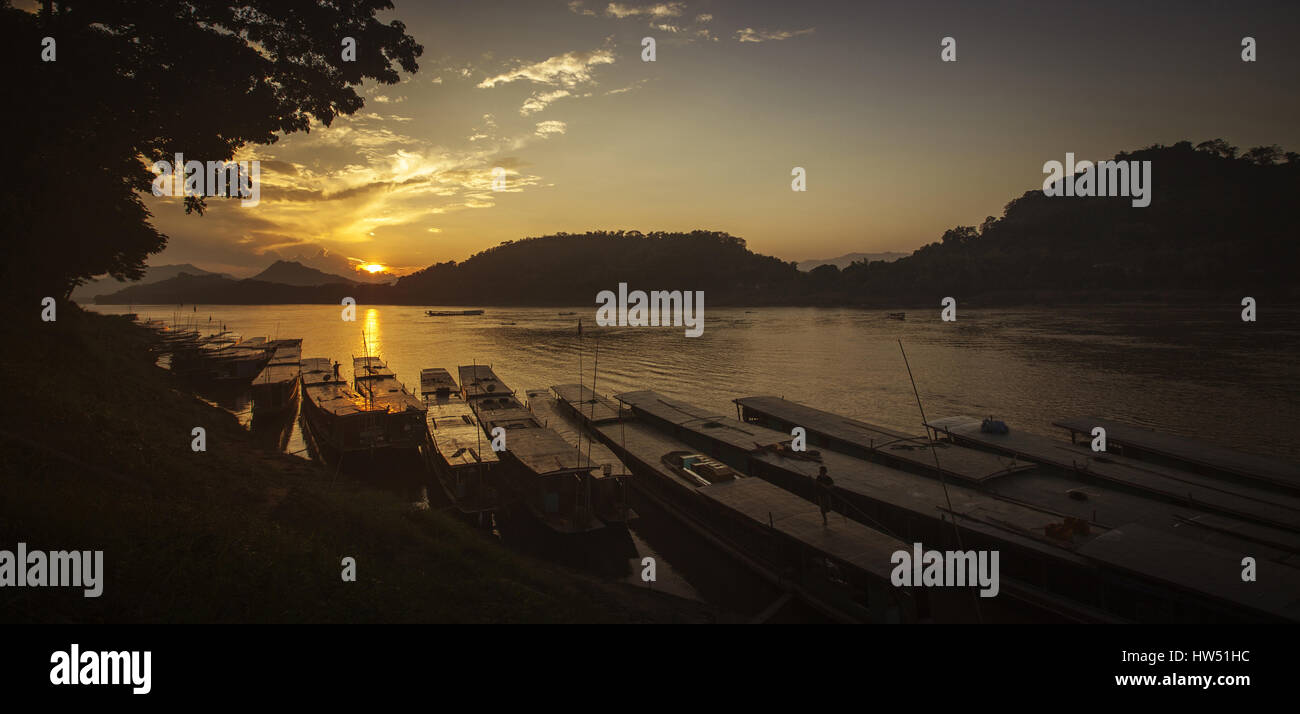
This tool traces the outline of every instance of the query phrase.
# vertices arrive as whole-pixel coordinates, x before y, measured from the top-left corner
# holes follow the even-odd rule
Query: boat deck
[[[584,459],[575,447],[552,430],[538,426],[530,428],[507,429],[506,438],[506,450],[531,471],[541,476],[551,476],[569,473],[579,474],[592,471],[594,476],[600,477],[598,470]],[[491,422],[491,426],[497,426],[498,422]]]
[[[584,422],[598,424],[618,420],[622,411],[621,407],[616,401],[597,394],[586,385],[570,384],[564,384],[551,387],[555,395],[572,409],[581,409]]]
[[[526,390],[528,406],[542,426],[559,434],[564,440],[580,450],[584,463],[592,464],[602,469],[607,466],[611,475],[626,475],[631,472],[619,457],[603,443],[589,438],[583,438],[584,434],[575,417],[570,416],[561,410],[559,403],[550,390],[539,388]]]
[[[759,479],[743,478],[697,488],[700,494],[757,523],[780,532],[817,552],[859,569],[884,582],[888,582],[893,569],[891,558],[896,551],[910,549],[908,544],[852,520],[834,518],[823,524],[819,506]]]
[[[253,386],[263,385],[267,386],[291,382],[297,379],[301,372],[301,339],[273,340],[268,346],[273,350],[271,359],[258,375],[252,381]]]
[[[1155,579],[1178,588],[1202,592],[1226,604],[1247,604],[1256,611],[1268,613],[1280,619],[1295,621],[1300,619],[1300,569],[1260,562],[1257,582],[1242,581],[1242,552],[1213,547],[1199,548],[1195,559],[1186,558],[1186,543],[1179,537],[1138,524],[1127,524],[1102,535],[1080,548],[1079,552],[1091,560],[1130,574]]]
[[[500,379],[489,365],[460,365],[458,369],[460,382],[463,394],[469,400],[485,397],[496,397],[507,396],[514,393]]]
[[[425,407],[422,401],[409,392],[390,369],[378,357],[354,357],[354,384],[357,392],[374,407],[397,413],[403,412],[424,411]]]
[[[856,455],[865,454],[880,457],[901,466],[929,472],[936,472],[969,482],[977,483],[1007,474],[1035,468],[1032,463],[946,443],[936,444],[933,451],[926,435],[910,435],[773,396],[757,396],[733,400],[744,410],[747,422],[751,413],[778,423],[786,428],[803,427],[812,441],[826,444],[830,448]]]
[[[432,442],[440,455],[451,469],[498,463],[498,455],[490,448],[490,441],[483,433],[471,409],[457,394],[446,398],[430,399],[426,401],[427,411],[426,420]]]
[[[1053,424],[1071,431],[1071,436],[1082,434],[1090,439],[1092,429],[1099,426],[1105,429],[1107,442],[1119,445],[1128,451],[1149,453],[1185,464],[1226,474],[1254,480],[1300,493],[1300,465],[1280,459],[1228,449],[1200,439],[1190,438],[1159,432],[1143,427],[1106,419],[1088,417],[1063,419]]]
[[[421,395],[427,399],[431,398],[436,395],[442,395],[460,392],[456,381],[446,369],[440,368],[426,368],[421,371],[420,381],[421,387]]]
[[[252,383],[254,386],[261,385],[269,385],[285,383],[289,383],[297,379],[301,371],[300,365],[296,363],[268,364],[254,379]]]
[[[266,345],[273,351],[269,364],[299,364],[301,360],[301,347],[303,340],[299,338],[273,340]]]
[[[348,386],[347,382],[334,375],[333,364],[328,358],[307,358],[302,361],[302,371],[301,375],[304,392],[316,407],[335,416],[345,416],[373,411],[383,411],[371,407],[365,399]]]

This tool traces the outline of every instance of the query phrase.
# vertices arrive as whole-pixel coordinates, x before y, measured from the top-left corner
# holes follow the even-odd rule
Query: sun
[[[372,274],[386,271],[386,268],[384,265],[376,263],[367,263],[359,266],[359,269],[368,272]]]

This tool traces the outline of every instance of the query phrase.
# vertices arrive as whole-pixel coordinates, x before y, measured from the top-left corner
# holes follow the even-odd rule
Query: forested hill
[[[791,297],[801,277],[794,264],[750,252],[742,239],[720,232],[700,231],[677,233],[621,231],[554,235],[506,242],[477,254],[459,264],[452,262],[437,264],[397,281],[397,292],[420,297],[423,303],[542,304],[565,305],[594,304],[595,295],[602,290],[616,290],[620,281],[628,284],[628,290],[703,290],[711,303],[778,303]]]
[[[1151,204],[1134,208],[1129,197],[1103,198],[1051,197],[1036,189],[1008,203],[1001,218],[990,217],[979,226],[958,226],[912,255],[892,263],[856,263],[841,271],[822,267],[811,272],[819,281],[818,294],[832,302],[855,296],[872,301],[926,299],[958,294],[1012,298],[1017,294],[1147,294],[1238,291],[1244,296],[1259,293],[1295,298],[1293,267],[1300,263],[1295,208],[1300,191],[1300,156],[1274,147],[1257,147],[1238,157],[1237,149],[1217,139],[1194,147],[1188,142],[1119,154],[1117,160],[1152,161]]]

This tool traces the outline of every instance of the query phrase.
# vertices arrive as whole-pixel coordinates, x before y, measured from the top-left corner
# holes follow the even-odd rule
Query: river
[[[303,338],[303,357],[325,357],[342,362],[347,377],[353,355],[379,354],[414,394],[422,368],[487,363],[516,391],[581,381],[606,394],[647,388],[734,417],[734,397],[773,394],[884,426],[921,433],[917,395],[929,419],[958,415],[993,416],[1018,429],[1060,437],[1052,421],[1071,416],[1098,416],[1138,424],[1251,452],[1300,459],[1295,431],[1300,412],[1300,310],[1261,307],[1257,323],[1242,322],[1238,305],[1191,307],[1129,306],[958,310],[956,322],[942,322],[939,309],[907,312],[905,320],[889,319],[885,311],[812,308],[707,308],[703,335],[687,338],[682,327],[596,327],[594,307],[548,308],[489,308],[480,316],[427,317],[424,307],[358,305],[354,321],[342,320],[342,307],[307,305],[173,306],[91,306],[97,311],[196,323],[201,330],[222,326],[246,337]],[[632,528],[635,551],[612,556],[617,565],[607,575],[639,583],[639,558],[663,549],[659,588],[750,612],[762,604],[733,602],[736,573],[717,572],[713,558],[699,556],[695,544],[675,539],[676,530],[659,514]],[[281,448],[292,453],[305,453],[297,425]],[[226,404],[247,421],[247,400]],[[900,341],[910,363],[916,395],[900,350]],[[568,563],[597,570],[591,563]]]

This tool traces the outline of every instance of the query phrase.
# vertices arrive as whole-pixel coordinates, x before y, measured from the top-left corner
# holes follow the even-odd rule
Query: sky
[[[254,274],[276,259],[297,259],[339,273],[372,263],[399,275],[522,237],[592,230],[722,230],[745,239],[752,250],[790,260],[836,257],[849,252],[914,251],[955,225],[977,225],[1026,191],[1042,188],[1044,161],[1105,158],[1152,144],[1223,137],[1241,148],[1270,143],[1300,152],[1300,3],[777,2],[697,0],[652,3],[554,0],[397,3],[381,20],[400,19],[424,50],[419,71],[394,85],[366,84],[360,112],[236,156],[261,161],[262,197],[256,208],[218,199],[203,216],[185,215],[179,198],[144,196],[170,246],[148,261],[154,265],[187,263],[241,277]],[[955,38],[957,62],[940,61],[942,38]],[[1244,36],[1257,40],[1257,62],[1240,60]],[[806,170],[806,192],[791,191],[793,167]],[[644,37],[656,40],[656,62],[641,61]],[[493,168],[505,169],[505,191],[492,191]]]

